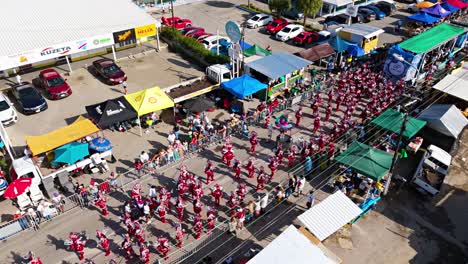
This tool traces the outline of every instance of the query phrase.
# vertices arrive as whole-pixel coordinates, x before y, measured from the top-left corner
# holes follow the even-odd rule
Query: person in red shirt
[[[158,244],[156,248],[163,256],[166,261],[168,259],[169,247],[169,242],[167,238],[163,236],[159,236],[157,242],[158,240]]]
[[[255,152],[256,146],[258,143],[257,134],[254,130],[254,132],[252,132],[252,136],[250,138],[251,147],[250,149],[250,153],[254,154]]]
[[[207,233],[211,233],[211,231],[215,226],[216,217],[215,210],[212,208],[208,207],[207,210],[207,224],[208,222],[207,229]]]
[[[275,157],[272,157],[270,160],[270,164],[269,162],[268,166],[271,172],[269,176],[269,180],[271,181],[272,180],[277,169],[278,164]]]
[[[95,205],[102,209],[101,214],[102,212],[102,216],[106,216],[108,215],[107,204],[107,200],[104,194],[100,192],[98,194],[98,198],[96,202],[95,201]]]
[[[186,231],[183,228],[181,223],[178,223],[176,227],[176,236],[177,246],[178,248],[182,248],[184,236],[186,235]]]
[[[241,171],[241,164],[239,160],[235,159],[234,161],[233,170],[235,173],[234,178],[236,179],[240,179]]]
[[[264,190],[264,184],[266,179],[265,178],[263,167],[264,166],[262,166],[258,174],[257,179],[257,184],[256,191],[258,192],[260,190]]]
[[[183,221],[184,215],[184,211],[185,205],[181,196],[179,196],[176,205],[176,211],[178,215],[177,218],[181,221]]]
[[[295,126],[298,127],[300,123],[301,118],[303,114],[302,111],[302,107],[299,107],[295,114],[296,121]]]
[[[195,235],[195,239],[199,239],[200,238],[202,233],[203,227],[202,221],[200,216],[197,216],[194,221],[194,227],[193,225]]]
[[[144,164],[143,163],[140,159],[135,159],[135,161],[133,165],[137,172],[137,176],[141,176],[141,175],[143,168]]]
[[[246,184],[244,183],[240,183],[242,184],[239,184],[236,190],[236,193],[239,198],[240,205],[241,203],[242,205],[244,201],[243,201],[247,193],[246,186]]]
[[[317,116],[314,121],[313,133],[316,133],[320,127],[320,118],[317,114]]]
[[[331,114],[332,113],[332,109],[331,105],[328,105],[327,110],[326,108],[324,122],[328,122]]]
[[[249,159],[248,163],[245,167],[248,173],[248,178],[254,178],[255,168],[254,164],[255,160],[256,159],[252,157],[250,158]]]
[[[109,256],[110,254],[110,244],[109,240],[104,233],[103,234],[100,230],[96,230],[97,236],[99,240],[99,244],[101,248],[105,251],[105,256]]]
[[[218,184],[216,184],[214,189],[213,189],[211,194],[213,197],[215,201],[216,206],[219,206],[220,204],[220,200],[223,194],[222,189],[222,187]]]
[[[295,146],[293,146],[289,152],[288,157],[287,155],[288,163],[288,167],[290,168],[294,166],[295,158],[296,160]]]
[[[213,166],[210,160],[209,161],[208,159],[207,164],[204,171],[207,176],[207,179],[206,184],[208,184],[212,181],[214,181],[214,175]]]

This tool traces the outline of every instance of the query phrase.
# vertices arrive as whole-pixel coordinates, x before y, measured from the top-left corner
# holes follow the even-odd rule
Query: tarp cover
[[[391,165],[392,159],[392,155],[382,150],[373,148],[370,146],[358,142],[354,142],[342,153],[338,156],[336,158],[337,161],[345,165],[350,167],[360,173],[377,181],[381,179],[388,171]]]
[[[462,2],[464,1],[456,0],[447,0],[447,3],[458,8],[464,8],[468,7],[468,3]]]
[[[417,54],[424,53],[431,50],[441,44],[455,37],[464,33],[466,29],[445,23],[442,23],[426,31],[407,40],[400,43],[400,47],[404,49],[412,52]]]
[[[79,160],[83,159],[85,156],[89,155],[89,143],[84,143],[72,142],[54,150],[54,162],[70,164],[72,164]]]
[[[340,229],[345,225],[361,214],[362,210],[349,198],[341,191],[337,191],[305,212],[298,216],[298,220],[318,239],[322,241]],[[323,263],[321,262],[310,261],[313,259],[307,259],[308,263]],[[287,261],[286,263],[296,263]],[[282,250],[281,253],[285,253]]]
[[[115,123],[128,120],[133,119],[137,117],[137,113],[124,97],[117,98],[93,105],[87,106],[85,107],[88,114],[93,121],[101,128],[106,128]]]
[[[440,18],[430,15],[424,12],[421,12],[417,13],[408,17],[408,19],[426,24],[432,24],[440,20]]]
[[[131,94],[125,95],[125,98],[135,110],[139,116],[141,116],[149,113],[168,108],[173,107],[174,103],[172,99],[164,92],[158,87],[153,87],[136,92]]]
[[[399,134],[403,123],[404,118],[404,114],[392,109],[388,109],[372,120],[371,123],[372,123],[389,131]],[[426,121],[421,120],[408,116],[407,119],[405,130],[402,135],[407,138],[411,138],[420,130],[426,125]]]
[[[336,263],[325,255],[319,247],[315,245],[303,234],[295,227],[291,225],[256,255],[248,261],[248,264],[283,264],[287,263],[302,264],[318,263],[323,264],[329,264]]]
[[[433,88],[439,90],[443,92],[462,99],[468,102],[468,62],[465,62],[463,66],[455,71],[451,74],[443,78],[443,79],[433,86]]]
[[[255,55],[264,56],[268,56],[272,53],[264,49],[257,45],[254,45],[246,49],[243,49],[243,54],[247,57],[249,57]]]
[[[453,13],[454,12],[459,10],[460,8],[453,6],[446,2],[445,2],[440,5],[446,10]]]
[[[266,89],[269,85],[262,83],[256,79],[246,74],[243,75],[223,83],[222,82],[221,86],[239,99],[243,99],[244,97],[249,96],[263,89]]]
[[[301,57],[310,61],[317,61],[332,55],[336,53],[335,52],[334,50],[328,43],[324,43],[302,51],[298,53],[300,57]]]
[[[448,11],[444,9],[441,5],[437,3],[433,6],[432,7],[423,9],[422,11],[431,15],[433,15],[437,17],[444,17],[450,15],[451,12]]]
[[[272,79],[276,79],[290,73],[303,68],[311,64],[312,62],[291,54],[279,52],[274,54],[252,62],[248,63],[247,66],[252,69]]]
[[[31,151],[33,156],[49,151],[66,144],[77,140],[99,131],[99,128],[94,125],[90,120],[80,116],[78,119],[68,126],[61,128],[47,134],[39,136],[26,136],[26,142]]]
[[[454,105],[446,104],[436,104],[423,111],[418,118],[424,120],[428,122],[427,125],[433,129],[445,135],[453,137],[457,139],[459,135],[468,124],[468,120],[464,117],[460,110]]]

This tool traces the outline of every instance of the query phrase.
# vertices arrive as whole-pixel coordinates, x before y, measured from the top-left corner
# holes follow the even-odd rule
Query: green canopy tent
[[[249,48],[243,50],[243,55],[247,57],[249,57],[255,55],[264,56],[268,56],[272,54],[272,53],[262,48],[257,45],[254,45]]]
[[[401,128],[404,118],[404,114],[392,109],[388,109],[375,118],[370,122],[389,131],[399,134],[401,130]],[[421,120],[408,116],[407,119],[405,131],[403,132],[403,136],[407,138],[411,138],[420,130],[426,125],[426,121]]]
[[[392,155],[382,150],[373,148],[367,145],[357,142],[353,142],[344,152],[337,156],[335,160],[353,169],[359,173],[378,181],[388,172],[392,162]]]

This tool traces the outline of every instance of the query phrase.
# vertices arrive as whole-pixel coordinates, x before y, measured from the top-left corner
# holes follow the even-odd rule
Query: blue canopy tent
[[[451,14],[451,12],[444,9],[441,5],[437,3],[433,6],[429,8],[422,9],[421,11],[433,16],[438,17],[443,17],[447,16]]]
[[[246,74],[222,83],[221,86],[223,88],[238,98],[242,99],[268,87],[268,85],[263,83],[252,77]]]
[[[432,16],[424,12],[420,12],[418,13],[408,17],[408,19],[415,21],[420,22],[424,24],[432,24],[440,20],[440,18]]]
[[[252,45],[242,40],[240,40],[239,43],[242,51],[251,47],[252,47]]]
[[[365,53],[364,49],[356,44],[349,44],[347,48],[348,53],[355,57],[359,57],[365,55]]]
[[[54,150],[54,155],[55,157],[53,161],[55,163],[61,163],[72,164],[79,160],[83,159],[85,156],[89,155],[88,144],[89,143],[83,143],[73,142],[68,144],[67,144],[58,148]]]
[[[340,53],[347,50],[349,42],[348,42],[344,40],[338,36],[337,36],[330,39],[329,43],[332,48],[338,53]]]
[[[450,12],[451,13],[455,12],[459,10],[459,8],[449,4],[450,3],[445,2],[441,4],[441,7]]]

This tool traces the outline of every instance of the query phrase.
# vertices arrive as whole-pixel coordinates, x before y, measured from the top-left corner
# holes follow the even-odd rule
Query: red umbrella
[[[9,199],[15,198],[22,194],[31,186],[32,182],[32,178],[19,178],[9,184],[3,196],[6,198],[11,198]]]

